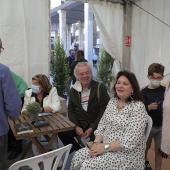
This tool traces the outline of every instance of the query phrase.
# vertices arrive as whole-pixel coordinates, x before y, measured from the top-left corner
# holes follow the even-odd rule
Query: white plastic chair
[[[41,163],[41,166],[44,165],[44,170],[57,170],[58,165],[61,158],[65,153],[65,155],[63,163],[62,170],[64,170],[69,154],[70,150],[72,146],[72,144],[70,144],[68,145],[63,147],[46,153],[36,156],[26,159],[19,161],[15,163],[9,167],[9,170],[18,170],[20,167],[27,166],[31,167],[34,170],[40,170],[40,168],[39,164]]]
[[[152,123],[152,119],[148,114],[148,121],[145,134],[146,138],[146,142],[148,138],[152,127],[153,121]]]

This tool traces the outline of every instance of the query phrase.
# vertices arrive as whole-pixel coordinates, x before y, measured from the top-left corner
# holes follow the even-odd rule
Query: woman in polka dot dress
[[[74,155],[71,164],[71,170],[144,170],[144,156],[146,147],[145,130],[147,122],[147,113],[145,109],[137,80],[134,74],[130,72],[126,71],[120,71],[117,76],[116,82],[113,88],[115,95],[108,104],[103,116],[100,121],[97,130],[95,130],[95,139],[93,144],[90,149],[86,147],[77,151]]]

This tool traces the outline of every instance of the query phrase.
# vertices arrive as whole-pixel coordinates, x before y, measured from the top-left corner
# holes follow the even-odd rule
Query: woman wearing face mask
[[[24,103],[21,113],[23,114],[27,114],[26,108],[28,104],[32,102],[39,102],[41,107],[40,112],[44,113],[49,112],[54,113],[60,110],[61,106],[60,107],[60,102],[58,94],[56,88],[51,86],[49,81],[46,75],[42,74],[37,74],[39,75],[35,75],[32,79],[32,84],[31,89],[30,89],[25,92]],[[36,145],[32,145],[32,147],[34,155],[38,155],[39,153],[38,149],[34,146]],[[57,139],[56,139],[52,146],[52,149],[54,149],[58,148],[58,143]]]
[[[163,79],[164,75],[164,66],[158,63],[153,63],[149,66],[148,71],[148,79],[150,80],[150,84],[142,90],[145,100],[145,106],[148,113],[152,119],[153,123],[153,124],[149,137],[147,141],[147,146],[145,154],[145,161],[146,159],[145,166],[145,170],[152,170],[150,166],[149,162],[147,159],[147,154],[152,142],[152,139],[154,139],[155,145],[155,164],[156,170],[161,170],[162,160],[162,158],[159,152],[160,147],[161,145],[162,127],[162,123],[163,105],[164,97],[165,87],[161,85],[161,80]]]
[[[34,76],[32,79],[32,84],[31,89],[30,89],[25,92],[24,103],[21,113],[26,113],[26,106],[29,104],[27,103],[36,102],[40,103],[41,108],[40,112],[44,113],[48,112],[52,112],[53,113],[59,111],[61,107],[60,104],[59,96],[58,95],[57,90],[56,88],[51,86],[49,81],[46,75],[41,74]]]

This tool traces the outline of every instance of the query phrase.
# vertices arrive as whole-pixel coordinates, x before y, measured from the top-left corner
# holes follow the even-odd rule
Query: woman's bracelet
[[[149,104],[148,106],[148,111],[152,110],[149,108]]]
[[[102,143],[102,141],[96,140],[92,143]]]

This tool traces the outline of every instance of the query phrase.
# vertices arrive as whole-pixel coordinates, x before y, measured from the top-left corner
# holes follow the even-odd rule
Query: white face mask
[[[35,85],[31,85],[33,86],[30,88],[32,88],[32,92],[36,94],[40,93],[40,91],[39,86]]]
[[[156,87],[160,86],[161,82],[160,80],[150,80],[150,82],[151,86]]]

